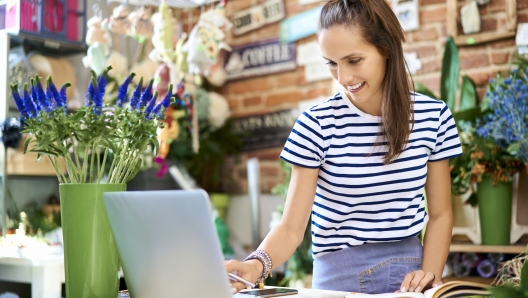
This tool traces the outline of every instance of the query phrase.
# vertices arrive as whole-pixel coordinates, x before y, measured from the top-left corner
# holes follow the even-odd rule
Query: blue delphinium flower
[[[65,106],[65,102],[63,102],[63,101],[60,94],[52,80],[51,75],[47,80],[46,96],[49,98],[53,98],[54,101],[57,108],[60,108]]]
[[[113,68],[110,66],[108,66],[103,72],[101,76],[99,76],[99,80],[98,78],[97,84],[99,87],[100,93],[102,97],[104,97],[106,90],[107,83],[108,79],[108,72]]]
[[[151,79],[143,92],[139,101],[135,108],[138,109],[140,109],[146,106],[149,102],[152,97],[152,91],[153,83],[154,79]]]
[[[162,117],[161,113],[163,109],[161,108],[167,108],[170,106],[172,98],[172,93],[173,85],[169,83],[169,87],[163,100],[159,103],[156,106],[152,112],[152,115],[156,115],[161,118]]]
[[[47,98],[46,94],[42,85],[40,81],[40,77],[36,76],[35,80],[37,96],[37,100],[40,104],[42,108],[46,110],[47,112],[51,112],[53,109],[55,105],[53,98]]]
[[[96,115],[101,115],[102,111],[103,103],[103,98],[98,85],[95,77],[92,77],[92,83],[93,89],[92,87],[93,92],[92,95],[93,107],[94,105],[93,110]]]
[[[17,84],[13,84],[15,85],[11,85],[12,95],[13,97],[18,110],[24,118],[28,116],[27,112],[25,108],[23,100],[20,95]]]
[[[156,103],[158,96],[158,91],[156,90],[152,98],[148,104],[145,110],[146,119],[149,120],[151,119],[151,114],[156,104]]]
[[[164,108],[168,108],[171,103],[172,95],[173,85],[171,84],[170,83],[168,89],[164,98],[161,102]]]
[[[28,115],[29,118],[34,118],[36,117],[38,112],[37,107],[32,98],[28,89],[28,85],[26,82],[23,87],[23,96],[24,106]]]
[[[85,96],[85,105],[88,106],[92,106],[93,104],[94,83],[91,79],[90,82],[87,89],[88,89],[87,92]],[[93,74],[92,75],[93,77]]]
[[[131,73],[125,80],[119,88],[118,90],[117,97],[117,105],[122,108],[125,103],[127,102],[128,88],[130,83],[135,75],[135,73]]]
[[[67,104],[67,92],[66,94],[67,89],[72,85],[68,82],[67,82],[63,84],[59,92],[60,97],[62,106],[66,106]]]
[[[30,81],[30,88],[29,93],[30,91],[31,98],[34,103],[37,112],[39,112],[44,109],[43,108],[38,100],[36,83],[34,78],[31,78]]]
[[[140,105],[140,99],[142,91],[143,76],[142,78],[141,76],[139,83],[136,87],[135,91],[132,94],[130,101],[130,106],[135,109],[136,107]]]

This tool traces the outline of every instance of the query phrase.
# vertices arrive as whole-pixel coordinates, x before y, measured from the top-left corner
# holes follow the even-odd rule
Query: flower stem
[[[82,170],[83,176],[83,180],[82,178],[83,183],[85,183],[87,179],[87,174],[88,156],[88,147],[89,146],[85,145],[85,151],[83,164],[82,168],[84,169]]]
[[[105,170],[107,156],[109,151],[107,147],[105,150],[105,151],[102,164],[102,170],[100,171],[98,180],[100,184],[104,173],[104,168]]]
[[[90,174],[90,183],[94,183],[93,175],[94,171],[94,159],[95,143],[94,145],[93,143],[92,148],[90,156],[91,154],[90,170],[89,168]]]
[[[58,176],[59,183],[66,183],[66,179],[64,177],[57,164],[55,158],[49,155],[48,156],[48,157],[53,166],[56,173],[57,178]]]

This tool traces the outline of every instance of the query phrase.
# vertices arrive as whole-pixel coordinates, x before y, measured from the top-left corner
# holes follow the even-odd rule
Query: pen
[[[232,273],[228,273],[228,276],[232,279],[236,281],[238,281],[244,284],[248,287],[254,288],[255,284],[248,281]]]

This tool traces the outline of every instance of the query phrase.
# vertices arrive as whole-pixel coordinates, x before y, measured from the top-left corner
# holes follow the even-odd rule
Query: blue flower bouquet
[[[521,71],[513,70],[506,79],[502,79],[499,74],[496,80],[491,80],[489,90],[486,95],[489,102],[489,108],[492,112],[483,116],[478,123],[480,126],[477,130],[477,134],[482,137],[492,140],[507,150],[509,153],[517,158],[526,165],[528,165],[528,71]]]
[[[67,107],[66,89],[70,84],[64,84],[59,90],[49,76],[45,89],[38,76],[25,83],[21,91],[16,84],[11,86],[13,97],[24,122],[24,132],[30,133],[24,144],[24,152],[28,151],[38,153],[38,160],[45,156],[51,160],[60,183],[103,183],[104,168],[108,168],[107,162],[111,163],[107,175],[106,183],[125,183],[136,175],[141,165],[141,155],[150,144],[157,149],[158,143],[156,131],[164,125],[164,111],[173,101],[171,84],[163,100],[158,102],[158,91],[152,92],[153,79],[142,91],[142,79],[130,96],[128,95],[129,86],[134,74],[127,77],[118,90],[116,106],[102,104],[110,68],[107,68],[99,78],[92,70],[92,78],[87,91],[85,106],[70,112]],[[67,173],[61,172],[57,159],[64,159]]]

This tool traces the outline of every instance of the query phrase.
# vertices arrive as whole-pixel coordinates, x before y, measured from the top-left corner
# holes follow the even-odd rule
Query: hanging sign
[[[292,110],[285,110],[266,114],[255,115],[247,117],[239,118],[233,120],[234,128],[235,131],[244,133],[242,139],[244,146],[242,151],[249,151],[269,148],[282,147],[284,146],[297,118],[296,111]]]
[[[331,79],[332,77],[325,60],[322,56],[319,44],[316,40],[311,42],[305,43],[297,46],[297,64],[303,66],[304,66],[304,74],[306,82],[311,82],[315,81]]]
[[[235,45],[232,51],[226,54],[226,63],[224,67],[227,75],[227,80],[264,75],[293,70],[297,67],[296,62],[296,47],[295,43],[283,44],[279,43],[277,39],[252,43],[236,47]]]
[[[317,31],[319,18],[322,6],[304,12],[294,16],[281,21],[280,25],[279,34],[279,38],[282,43],[288,43],[293,42],[305,37],[315,34]]]
[[[285,17],[285,13],[283,0],[269,0],[264,3],[245,10],[240,11],[233,14],[232,18],[234,26],[233,27],[233,32],[236,36],[261,27],[265,25],[279,21]]]

